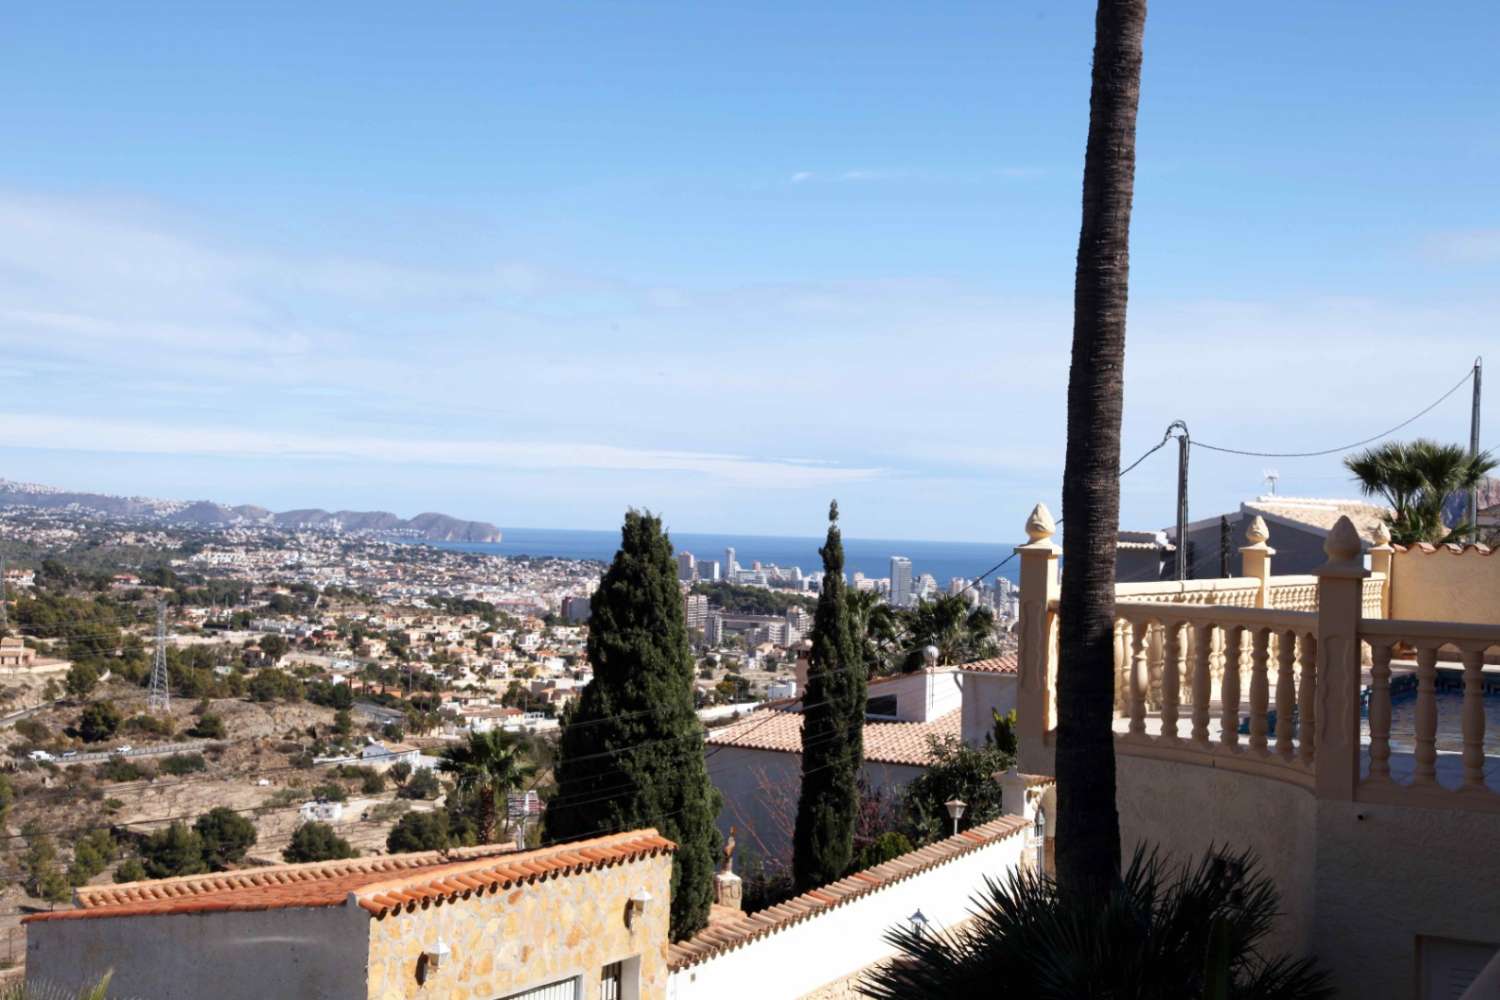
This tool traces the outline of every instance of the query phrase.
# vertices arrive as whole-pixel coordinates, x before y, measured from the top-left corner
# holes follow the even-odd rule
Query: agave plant
[[[18,982],[0,990],[0,1000],[107,1000],[107,989],[113,973],[107,973],[98,983],[80,990],[65,988],[54,984]]]
[[[990,881],[975,902],[974,920],[947,932],[900,927],[885,936],[900,952],[894,960],[866,976],[859,987],[863,995],[881,1000],[913,1000],[1000,995],[1040,1000],[1078,1000],[1082,998],[1156,998],[1176,1000],[1317,1000],[1335,995],[1326,975],[1311,960],[1269,955],[1260,950],[1278,912],[1278,893],[1250,852],[1211,851],[1195,865],[1171,866],[1155,851],[1139,850],[1103,906],[1059,893],[1053,878],[1027,870],[1014,872],[1003,882]]]

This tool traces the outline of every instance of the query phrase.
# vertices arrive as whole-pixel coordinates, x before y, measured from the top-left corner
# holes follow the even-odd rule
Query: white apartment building
[[[910,606],[913,597],[912,580],[912,565],[910,559],[900,556],[892,556],[890,562],[890,602],[894,607],[901,608]]]

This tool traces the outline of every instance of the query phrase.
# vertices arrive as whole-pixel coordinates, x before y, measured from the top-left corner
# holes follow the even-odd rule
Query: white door
[[[507,996],[501,1000],[579,1000],[579,991],[580,981],[576,976],[569,979]]]

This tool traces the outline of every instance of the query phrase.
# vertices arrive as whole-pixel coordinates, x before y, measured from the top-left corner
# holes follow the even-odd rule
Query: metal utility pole
[[[6,599],[7,593],[5,579],[5,561],[3,557],[0,557],[0,637],[6,633],[8,623]]]
[[[1474,364],[1472,379],[1472,395],[1470,457],[1478,456],[1480,448],[1481,391],[1482,381],[1482,357],[1477,357]],[[1468,508],[1468,515],[1471,532],[1471,541],[1477,544],[1480,539],[1478,520],[1479,511],[1478,504],[1478,484],[1470,488]]]
[[[1188,579],[1188,480],[1190,439],[1186,422],[1177,419],[1169,425],[1168,434],[1171,435],[1174,430],[1180,432],[1176,435],[1179,445],[1177,523],[1176,579],[1180,581]]]
[[[170,710],[169,682],[166,655],[166,611],[164,602],[158,602],[155,654],[148,693],[147,709],[151,712],[166,712]]]

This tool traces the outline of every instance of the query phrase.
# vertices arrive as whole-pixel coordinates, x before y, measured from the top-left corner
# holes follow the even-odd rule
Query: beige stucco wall
[[[1285,914],[1277,923],[1270,946],[1301,954],[1311,945],[1317,805],[1310,791],[1281,781],[1210,767],[1117,754],[1117,804],[1119,810],[1124,858],[1127,863],[1137,843],[1159,846],[1180,861],[1198,861],[1210,844],[1232,844],[1235,848],[1253,847],[1262,867],[1278,886]]]
[[[1391,617],[1403,619],[1434,620],[1487,624],[1495,622],[1500,603],[1500,554],[1487,554],[1473,547],[1457,553],[1443,546],[1429,552],[1416,547],[1393,553]]]
[[[1004,715],[1016,707],[1018,676],[1013,674],[972,673],[965,676],[965,695],[962,706],[961,731],[964,742],[972,746],[982,746],[994,731],[994,712]]]
[[[627,984],[624,1000],[661,1000],[666,996],[671,858],[668,854],[610,867],[581,875],[552,878],[526,886],[386,916],[369,922],[369,1000],[416,998],[450,1000],[491,1000],[579,974],[583,976],[581,997],[598,997],[600,972],[608,963],[639,958],[639,993]],[[424,950],[433,947],[440,934],[453,951],[450,961],[419,983],[416,970]],[[627,900],[644,888],[653,897],[644,916],[626,925]]]
[[[27,973],[30,983],[50,983],[75,988],[95,982],[112,968],[111,995],[168,1000],[255,1000],[278,997],[312,1000],[363,1000],[367,995],[365,982],[369,916],[364,910],[336,907],[43,921],[27,925]]]
[[[1350,803],[1321,802],[1318,811],[1315,950],[1321,962],[1333,972],[1342,997],[1416,997],[1416,955],[1418,934],[1500,946],[1500,814],[1462,810],[1403,808]]]

